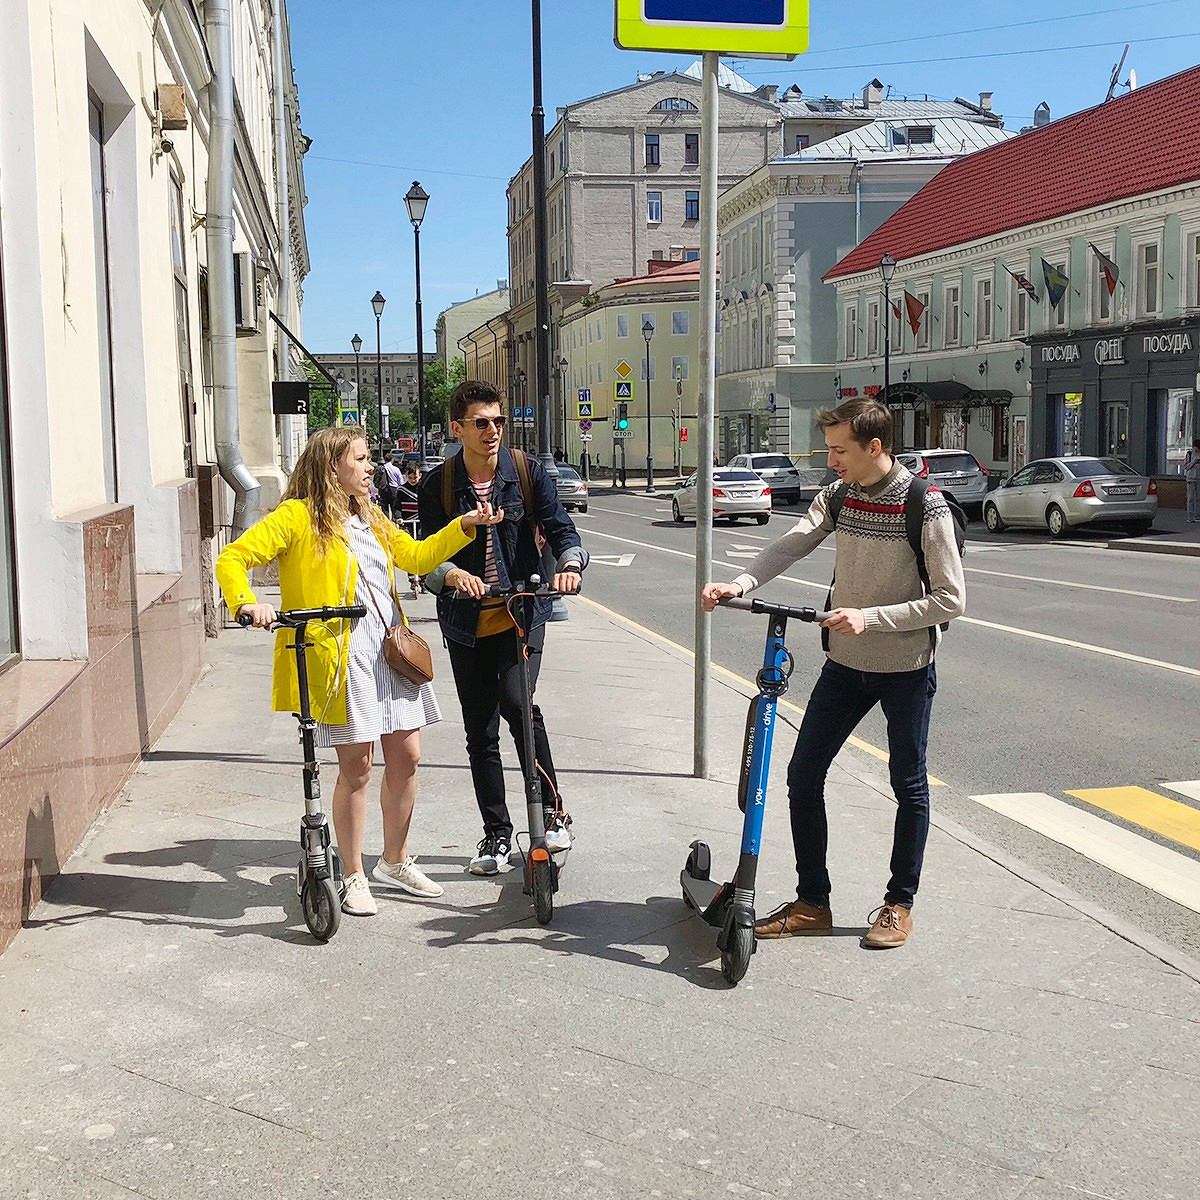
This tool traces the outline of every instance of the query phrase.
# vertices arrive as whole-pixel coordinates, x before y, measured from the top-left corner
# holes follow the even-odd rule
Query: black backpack
[[[905,501],[905,519],[907,539],[916,558],[918,573],[926,595],[932,590],[922,545],[922,532],[925,496],[931,485],[923,478],[914,475],[910,480]],[[965,556],[966,542],[967,516],[961,505],[951,494],[940,492],[951,514],[955,539],[960,556]],[[848,485],[842,484],[829,496],[828,511],[836,528]],[[832,579],[825,606],[828,611],[832,603],[833,584]],[[828,631],[823,631],[823,646],[827,651],[829,647]],[[936,645],[936,635],[930,626],[931,645]],[[939,625],[943,632],[949,628],[949,623]]]

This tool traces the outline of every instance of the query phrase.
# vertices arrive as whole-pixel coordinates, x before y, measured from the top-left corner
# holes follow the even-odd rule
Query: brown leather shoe
[[[755,922],[755,935],[757,939],[774,939],[798,936],[829,936],[832,932],[832,916],[830,907],[817,907],[798,899],[782,905],[771,913]]]
[[[902,905],[885,903],[868,918],[872,923],[863,940],[863,946],[880,949],[899,947],[905,943],[912,931],[913,923],[910,909]]]

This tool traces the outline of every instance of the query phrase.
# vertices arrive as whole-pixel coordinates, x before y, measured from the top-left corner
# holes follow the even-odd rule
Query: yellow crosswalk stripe
[[[1167,798],[1145,788],[1133,786],[1068,791],[1067,794],[1088,804],[1200,852],[1200,810]]]

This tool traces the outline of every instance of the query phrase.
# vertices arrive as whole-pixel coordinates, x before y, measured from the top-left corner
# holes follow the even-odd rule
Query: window
[[[653,111],[682,111],[693,112],[698,111],[697,106],[685,99],[678,97],[672,97],[663,100],[655,105]]]
[[[698,190],[689,190],[685,192],[685,220],[692,221],[696,221],[700,219],[700,194]]]
[[[850,305],[845,309],[844,320],[844,335],[843,358],[848,359],[853,359],[857,357],[857,327],[858,311],[856,305]]]
[[[926,289],[916,291],[914,294],[919,303],[923,306],[914,341],[915,350],[928,349],[930,345],[930,327],[932,315],[930,309],[930,292]]]
[[[1024,336],[1028,331],[1029,299],[1027,294],[1014,278],[1010,276],[1009,287],[1009,311],[1008,330],[1010,338],[1018,338]]]
[[[690,312],[687,310],[674,310],[672,313],[672,334],[675,336],[685,336],[689,334],[690,330]]]
[[[553,179],[555,172],[555,152],[551,150],[549,164],[549,177]]]
[[[647,194],[647,222],[654,224],[661,223],[662,217],[662,191],[649,191]]]
[[[943,346],[948,347],[956,346],[960,343],[961,329],[961,293],[959,285],[948,285],[944,291],[943,320]]]
[[[1158,243],[1147,243],[1137,247],[1138,274],[1137,279],[1137,314],[1141,316],[1154,315],[1160,311],[1160,257]]]
[[[798,153],[810,147],[810,135],[806,134],[797,134],[795,137],[794,151]]]
[[[1112,296],[1110,295],[1102,264],[1099,260],[1095,259],[1093,278],[1093,311],[1096,320],[1110,320],[1112,315]]]
[[[616,317],[616,336],[619,338],[628,338],[629,334],[629,320],[627,314],[618,314]]]
[[[700,257],[700,252],[698,248],[687,248],[685,251],[684,260],[689,262],[694,261],[698,261]]]
[[[687,357],[679,356],[672,357],[672,378],[677,381],[686,380],[688,377],[688,361]]]
[[[880,312],[880,303],[877,299],[868,303],[867,314],[867,352],[868,356],[880,353],[881,337]]]
[[[1048,319],[1052,326],[1060,328],[1066,328],[1069,322],[1070,288],[1068,284],[1058,305],[1051,307]],[[1068,269],[1065,261],[1050,264],[1065,277]]]
[[[989,278],[976,279],[975,288],[975,333],[977,342],[991,341],[993,334],[993,280]]]
[[[194,434],[187,267],[184,235],[185,225],[182,185],[172,172],[170,179],[170,215],[171,249],[175,286],[174,290],[177,359],[180,387],[181,421],[185,473],[189,478],[195,475]]]
[[[658,133],[647,133],[645,136],[645,165],[650,166],[658,166],[660,163],[660,138]]]
[[[603,340],[603,325],[602,320],[598,318],[596,322],[596,341],[599,342]]]
[[[1003,405],[993,405],[992,410],[993,436],[993,459],[997,461],[1007,461],[1009,454],[1009,443],[1010,421],[1008,407]]]
[[[640,361],[640,377],[644,382],[647,377],[647,359],[644,353]],[[649,377],[652,382],[656,377],[655,369],[656,359],[652,356],[649,360]]]
[[[651,328],[656,330],[656,319],[654,314],[649,312],[643,312],[640,317],[638,331],[640,334],[648,322]]]
[[[935,141],[933,126],[907,126],[905,127],[892,127],[889,131],[891,146],[931,145]]]
[[[694,165],[699,164],[700,159],[699,138],[699,133],[685,133],[684,144],[684,163]]]

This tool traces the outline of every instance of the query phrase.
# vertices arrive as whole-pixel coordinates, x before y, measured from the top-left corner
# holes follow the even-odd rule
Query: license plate
[[[1106,488],[1105,491],[1110,495],[1131,495],[1136,494],[1137,488],[1134,486],[1116,486]]]

